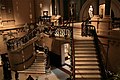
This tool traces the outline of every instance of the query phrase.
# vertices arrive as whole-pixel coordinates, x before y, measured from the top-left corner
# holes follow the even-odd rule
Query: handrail
[[[22,37],[17,39],[11,39],[6,42],[7,44],[8,51],[9,50],[14,50],[15,48],[19,48],[21,45],[26,43],[30,40],[36,36],[38,29],[36,26],[34,29]]]
[[[57,25],[50,25],[46,27],[45,26],[44,33],[49,35],[49,37],[57,37],[61,38],[59,37],[63,38],[62,37],[66,38],[70,37],[70,29],[72,26],[70,28],[70,25],[71,21],[67,21],[67,22],[62,24],[61,26],[61,24],[56,26]],[[62,34],[61,35],[61,33],[62,33]]]
[[[71,36],[70,40],[71,44],[70,43],[71,47],[71,61],[72,69],[71,67],[72,73],[71,79],[74,80],[75,80],[75,54],[74,45],[73,32],[73,28],[71,28]]]
[[[25,60],[21,62],[13,64],[16,66],[20,65],[30,60],[34,55],[32,54],[30,57]]]
[[[100,42],[97,35],[95,27],[92,25],[86,25],[88,31],[87,32],[91,34],[89,35],[94,37],[94,39],[96,47],[97,50],[96,50],[98,54],[99,62],[100,62],[101,70],[102,74],[101,72],[102,78],[102,79],[106,80],[107,78],[107,69],[105,63],[104,57],[102,53],[101,54],[100,46]]]

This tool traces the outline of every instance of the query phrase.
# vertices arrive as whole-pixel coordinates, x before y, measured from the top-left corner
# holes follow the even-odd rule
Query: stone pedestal
[[[92,19],[91,17],[91,23],[94,27],[95,26],[97,32],[99,31],[97,31],[99,27],[99,15],[94,15]]]

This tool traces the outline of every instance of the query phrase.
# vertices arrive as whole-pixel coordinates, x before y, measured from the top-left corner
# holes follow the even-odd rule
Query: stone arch
[[[87,0],[82,7],[80,11],[80,21],[83,21],[87,19],[88,17],[88,11],[89,7],[93,1],[94,0]]]
[[[116,17],[120,17],[119,12],[120,14],[120,9],[119,5],[120,7],[120,2],[117,0],[111,0],[111,10],[113,10],[115,18]]]
[[[86,20],[88,17],[88,10],[90,5],[93,4],[94,0],[87,0],[82,7],[80,11],[80,21]],[[120,17],[119,12],[120,14],[120,9],[119,5],[120,7],[120,2],[117,0],[111,0],[111,10],[113,10],[115,17]],[[106,2],[103,0],[99,3],[103,3],[102,4]]]

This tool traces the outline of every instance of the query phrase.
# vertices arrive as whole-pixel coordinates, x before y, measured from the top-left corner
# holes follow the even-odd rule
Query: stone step
[[[76,69],[75,74],[99,74],[102,73],[98,70],[77,70]]]
[[[41,67],[43,66],[37,66],[39,67],[33,66],[32,66],[27,70],[32,70],[30,69],[37,70],[44,70],[45,68],[45,66]]]
[[[77,51],[79,50],[75,50],[75,54],[86,53],[84,54],[88,53],[91,54],[95,54],[97,52],[95,51],[86,51],[88,50],[84,51],[79,51],[81,50]]]
[[[87,65],[83,65],[79,66],[75,66],[75,70],[99,70],[100,69],[99,66],[95,65],[91,65],[85,66]]]
[[[92,40],[78,40],[77,42],[77,40],[73,43],[78,44],[94,44],[94,41]]]
[[[38,59],[40,60],[35,60],[34,63],[39,63],[46,62],[46,60],[44,60]]]
[[[29,71],[18,71],[18,73],[22,73],[33,74],[45,74],[45,71],[38,71],[33,70]]]
[[[47,59],[44,57],[36,57],[36,60],[42,60],[40,61]]]
[[[75,61],[75,65],[79,66],[78,67],[83,65],[87,65],[85,66],[90,65],[98,65],[100,63],[96,62],[83,62]]]
[[[98,56],[95,54],[89,54],[85,53],[87,54],[75,54],[75,58],[96,58]]]
[[[75,51],[95,51],[97,50],[93,47],[91,48],[82,47],[75,47]]]
[[[85,62],[90,61],[98,61],[98,59],[96,58],[75,58],[75,61],[87,61]]]
[[[93,44],[79,44],[77,43],[73,45],[76,47],[95,47],[95,45]]]
[[[37,57],[46,57],[46,55],[44,54],[41,54],[37,55]]]
[[[82,79],[86,78],[91,79],[96,79],[96,80],[101,78],[101,76],[96,74],[97,75],[83,75],[79,74],[81,75],[75,75],[75,78],[79,78],[80,79],[81,78]]]
[[[33,65],[45,65],[45,62],[40,62],[42,63],[33,63]]]
[[[45,67],[45,65],[39,65],[33,64],[35,65],[31,65],[31,67]]]
[[[101,79],[86,79],[88,78],[81,79],[77,78],[74,80],[103,80]]]
[[[74,36],[79,35],[81,35],[81,31],[76,31],[78,32],[73,32],[73,34]]]

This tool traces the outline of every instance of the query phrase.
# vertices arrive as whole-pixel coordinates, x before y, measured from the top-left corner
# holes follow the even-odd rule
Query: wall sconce
[[[48,11],[43,11],[43,16],[48,16]]]

